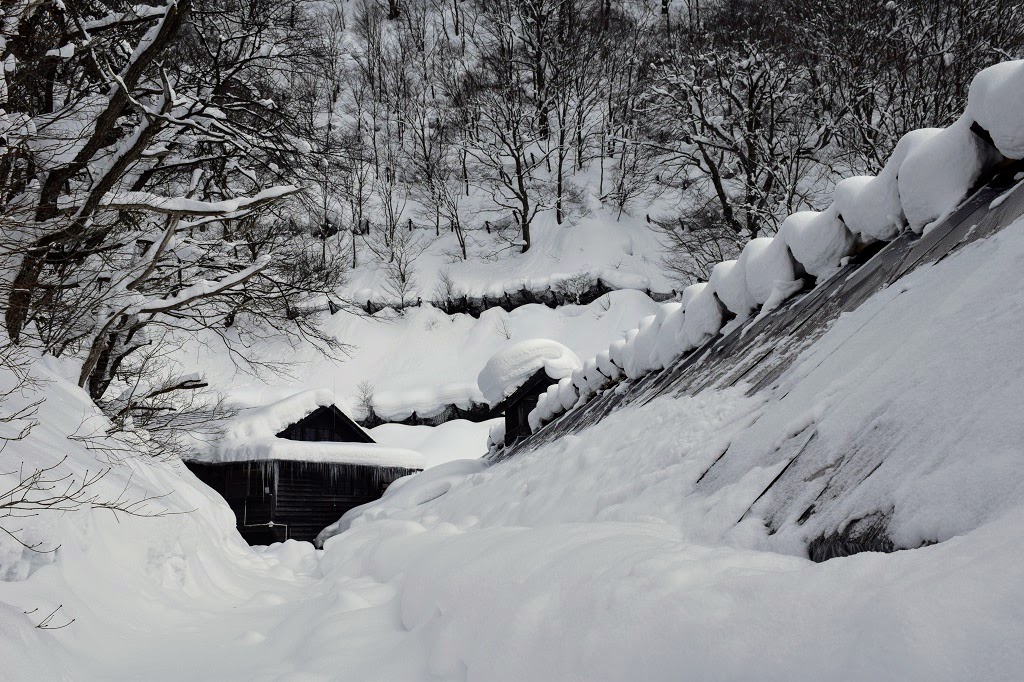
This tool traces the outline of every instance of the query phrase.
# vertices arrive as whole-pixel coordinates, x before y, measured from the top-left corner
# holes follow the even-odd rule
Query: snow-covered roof
[[[424,469],[426,459],[418,452],[402,448],[384,446],[374,443],[331,442],[319,441],[297,441],[272,437],[219,444],[213,451],[209,462],[229,462],[271,460],[286,460],[310,462],[322,462]]]
[[[227,426],[224,435],[224,442],[254,440],[262,438],[273,437],[290,425],[299,421],[319,408],[336,404],[335,393],[331,390],[322,388],[300,392],[270,404],[240,410]]]
[[[539,370],[543,368],[548,377],[556,381],[572,375],[573,370],[582,368],[582,362],[574,352],[560,343],[546,339],[532,339],[517,343],[493,355],[478,375],[478,385],[485,398],[492,407],[511,395]]]
[[[241,410],[226,426],[223,437],[200,459],[211,462],[224,462],[266,460],[270,459],[357,464],[423,469],[424,457],[416,451],[379,445],[375,443],[300,441],[279,438],[275,435],[320,408],[337,404],[334,392],[328,389],[316,389],[298,393],[268,405]]]
[[[988,132],[996,148],[1007,158],[1016,159],[1024,158],[1024,121],[1020,114],[1024,105],[1024,60],[1013,60],[990,66],[979,73],[973,80],[969,88],[967,114]]]
[[[798,211],[785,218],[776,236],[752,239],[744,247],[738,259],[716,263],[708,282],[693,284],[684,289],[680,309],[662,305],[663,315],[644,317],[636,328],[608,347],[606,371],[572,376],[578,400],[565,408],[555,392],[542,396],[529,418],[534,430],[588,398],[606,383],[638,378],[663,367],[733,325],[744,323],[757,307],[762,317],[803,288],[802,271],[821,283],[840,270],[856,252],[858,242],[893,239],[906,227],[918,234],[925,234],[958,206],[979,180],[1006,161],[1024,159],[1024,120],[1019,113],[1024,105],[1024,60],[1014,60],[987,67],[971,81],[965,113],[949,127],[913,130],[901,137],[879,175],[847,178],[836,184],[833,202],[822,211]],[[736,316],[727,325],[723,307]]]

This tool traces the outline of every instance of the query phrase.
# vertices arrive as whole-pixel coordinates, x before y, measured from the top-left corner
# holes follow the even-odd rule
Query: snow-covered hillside
[[[594,214],[562,225],[555,224],[553,212],[539,213],[534,226],[534,245],[524,255],[494,234],[487,234],[482,217],[470,237],[473,241],[469,260],[453,259],[454,238],[445,232],[435,238],[433,226],[415,222],[414,236],[421,252],[413,264],[413,284],[406,293],[406,301],[438,299],[439,273],[446,272],[451,278],[455,293],[472,297],[490,296],[495,297],[522,289],[539,292],[557,287],[560,282],[581,277],[600,278],[610,288],[670,292],[676,285],[668,276],[663,266],[664,246],[655,230],[642,217],[618,216],[600,208],[598,200],[593,197]],[[360,305],[371,301],[378,307],[398,300],[388,289],[387,274],[379,262],[367,259],[352,271],[341,295]]]
[[[234,402],[245,405],[265,404],[304,389],[330,388],[354,415],[363,416],[359,384],[365,381],[375,414],[389,421],[402,421],[414,412],[421,417],[432,417],[450,403],[465,407],[486,402],[477,384],[477,374],[495,353],[518,342],[539,337],[559,341],[583,357],[594,355],[635,325],[637,320],[657,310],[657,304],[639,290],[615,291],[586,306],[569,305],[553,309],[534,303],[508,312],[494,308],[475,318],[465,314],[449,315],[429,306],[409,309],[402,316],[386,311],[370,317],[339,313],[325,320],[324,330],[351,345],[348,357],[332,362],[307,345],[296,348],[284,342],[252,348],[253,355],[285,365],[283,374],[266,373],[258,378],[242,373],[219,344],[189,345],[176,355],[183,369],[195,372],[198,367],[213,388],[226,394]]]

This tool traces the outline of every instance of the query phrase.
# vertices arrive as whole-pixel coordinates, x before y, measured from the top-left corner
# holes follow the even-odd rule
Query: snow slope
[[[0,583],[0,657],[11,679],[151,679],[553,680],[798,679],[1015,679],[1024,663],[1024,586],[1018,575],[1024,556],[1024,472],[1019,465],[1024,434],[1024,359],[1018,351],[1024,328],[1024,220],[906,278],[844,317],[795,362],[774,391],[747,396],[742,386],[624,408],[591,428],[488,469],[479,460],[450,462],[396,483],[383,500],[352,515],[349,530],[329,540],[322,555],[298,542],[250,552],[232,531],[227,509],[185,471],[170,463],[137,464],[132,490],[176,492],[160,504],[192,513],[153,519],[113,518],[100,510],[29,520],[62,547],[43,559],[4,545],[5,582]],[[817,434],[804,454],[826,468],[853,445],[885,446],[883,469],[802,527],[789,517],[770,535],[764,525],[774,501],[757,497],[781,468],[773,456],[805,438],[809,428]],[[868,553],[815,565],[803,557],[808,536],[880,505],[893,505],[901,542],[940,541],[934,545],[888,555]],[[77,466],[97,456],[62,436],[89,408],[84,394],[51,377],[46,427],[4,456],[42,458],[72,448]],[[31,627],[56,606],[75,623],[58,631]],[[701,475],[726,449],[729,454],[710,485]],[[837,475],[858,483],[864,475],[839,468]]]
[[[446,229],[436,238],[432,221],[429,226],[417,217],[414,231],[417,247],[423,252],[414,262],[413,286],[406,299],[434,300],[438,273],[447,271],[461,294],[479,297],[484,295],[499,296],[504,292],[526,288],[532,291],[542,291],[581,274],[599,277],[610,287],[671,292],[674,286],[661,263],[663,247],[656,232],[643,219],[624,216],[619,220],[608,210],[596,209],[594,214],[557,225],[552,210],[539,212],[531,227],[534,242],[526,254],[519,253],[519,248],[486,233],[482,227],[487,216],[479,216],[468,235],[470,259],[463,260],[455,254],[458,245]],[[359,304],[395,300],[396,296],[389,291],[385,272],[380,263],[364,252],[363,259],[353,271],[341,295]]]

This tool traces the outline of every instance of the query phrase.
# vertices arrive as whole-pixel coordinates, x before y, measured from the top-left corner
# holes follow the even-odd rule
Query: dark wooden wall
[[[508,446],[531,435],[531,431],[528,419],[529,413],[537,406],[540,396],[552,385],[557,382],[546,375],[545,369],[541,368],[507,399],[493,409],[496,414],[504,413],[505,425],[505,445]]]
[[[214,464],[186,461],[187,466],[201,480],[223,496],[235,514],[238,531],[250,545],[267,544],[293,539],[312,542],[322,529],[338,520],[347,510],[380,498],[387,486],[395,479],[418,471],[410,469],[350,464],[273,460]]]
[[[506,444],[510,444],[518,440],[528,437],[531,432],[528,420],[529,413],[536,407],[539,399],[539,394],[525,395],[514,403],[508,406],[505,413],[505,423],[506,427],[505,436]]]

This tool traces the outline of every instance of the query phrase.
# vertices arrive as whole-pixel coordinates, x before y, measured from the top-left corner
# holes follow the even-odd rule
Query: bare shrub
[[[436,306],[449,313],[455,312],[458,300],[464,297],[464,291],[457,285],[448,268],[443,268],[438,273],[434,289],[434,302]]]
[[[733,231],[715,208],[682,212],[676,216],[652,219],[652,223],[657,230],[667,252],[662,258],[662,263],[673,279],[681,288],[698,281],[707,281],[715,264],[736,257],[742,246],[742,238]]]
[[[589,273],[584,271],[566,277],[556,283],[553,288],[558,298],[565,303],[581,304],[584,296],[592,289],[592,281]]]

